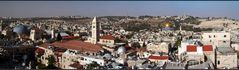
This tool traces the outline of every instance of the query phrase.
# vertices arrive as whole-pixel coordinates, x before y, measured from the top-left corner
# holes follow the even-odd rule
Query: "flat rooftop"
[[[185,69],[185,64],[177,62],[166,62],[165,69]]]
[[[237,53],[230,47],[217,47],[217,52],[219,52],[221,54],[232,54]]]

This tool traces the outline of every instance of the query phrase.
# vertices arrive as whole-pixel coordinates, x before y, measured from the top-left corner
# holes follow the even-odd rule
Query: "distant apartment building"
[[[104,45],[111,46],[112,47],[115,43],[115,38],[111,35],[104,35],[99,39],[99,43]]]
[[[222,32],[209,32],[207,33],[203,33],[202,36],[202,40],[203,44],[209,44],[215,46],[213,48],[215,49],[217,47],[230,47],[230,45],[231,41],[230,43],[231,38],[230,33]]]

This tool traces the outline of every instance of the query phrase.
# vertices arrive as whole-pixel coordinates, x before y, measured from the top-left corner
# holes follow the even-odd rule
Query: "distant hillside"
[[[195,25],[194,27],[207,28],[221,28],[226,27],[230,28],[235,29],[239,28],[239,21],[232,20],[228,19],[213,19],[215,20],[202,21],[199,25]]]

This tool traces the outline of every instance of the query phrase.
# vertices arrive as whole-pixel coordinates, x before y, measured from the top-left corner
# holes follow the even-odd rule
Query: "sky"
[[[210,16],[219,17],[228,17],[232,18],[239,19],[239,1],[0,1],[0,16],[5,17],[3,16],[18,17],[35,17],[39,16],[43,17],[48,16],[97,16],[140,16],[144,15],[161,16],[172,16],[179,15],[177,16],[185,15],[189,15],[203,17],[212,17]]]

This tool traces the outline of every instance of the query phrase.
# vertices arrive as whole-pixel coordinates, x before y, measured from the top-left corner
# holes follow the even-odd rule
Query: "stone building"
[[[55,61],[55,66],[56,66],[60,68],[67,69],[72,69],[72,67],[70,65],[74,64],[78,62],[82,65],[85,65],[90,63],[94,61],[103,66],[104,65],[104,61],[103,57],[100,57],[100,52],[103,52],[103,49],[98,45],[93,44],[85,42],[74,40],[70,40],[66,41],[56,42],[49,44],[50,43],[45,43],[41,45],[40,45],[36,48],[40,49],[40,53],[38,49],[36,52],[36,57],[38,58],[38,62],[40,62],[45,65],[47,66],[48,64],[48,59],[50,56],[54,56],[56,63]]]
[[[216,47],[229,46],[230,46],[231,41],[230,43],[231,38],[230,33],[222,32],[210,32],[206,33],[203,33],[202,36],[202,40],[203,44],[206,44],[213,45],[214,50]]]
[[[111,35],[103,35],[100,39],[99,43],[105,45],[110,46],[110,47],[114,46],[115,42],[115,38]]]
[[[169,50],[168,43],[164,42],[161,43],[151,43],[147,44],[147,49],[148,51],[159,52],[163,52],[168,53],[168,48]]]
[[[92,26],[90,27],[92,27],[91,31],[92,35],[91,36],[91,42],[95,44],[98,42],[99,38],[99,27],[100,29],[99,23],[96,18],[95,16],[92,22]]]
[[[219,47],[217,48],[216,49],[216,60],[215,58],[216,63],[216,67],[219,69],[237,69],[237,54],[232,48],[228,47]]]

